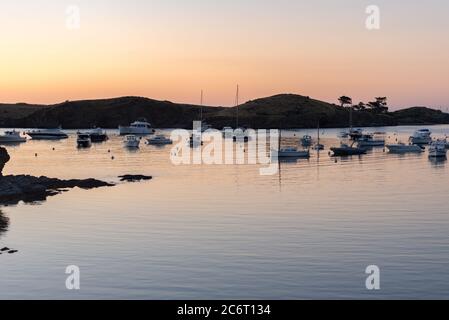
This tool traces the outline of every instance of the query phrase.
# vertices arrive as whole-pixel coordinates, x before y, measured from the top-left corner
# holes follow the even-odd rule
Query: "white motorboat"
[[[388,149],[390,153],[419,153],[424,152],[425,149],[419,146],[419,145],[400,143],[396,144],[391,144],[386,146]]]
[[[312,144],[313,140],[311,136],[309,135],[304,135],[301,140],[301,142],[302,146],[306,147],[310,147]]]
[[[158,135],[152,138],[148,139],[147,140],[147,141],[149,145],[168,145],[173,144],[173,141],[171,139],[164,137],[166,136],[160,135]]]
[[[358,141],[358,147],[364,148],[365,147],[384,147],[385,145],[385,139],[381,138],[375,138],[374,135],[370,134],[364,134]]]
[[[412,136],[410,137],[410,141],[412,144],[416,144],[423,145],[430,144],[432,141],[431,134],[433,133],[428,129],[418,129],[420,130],[416,130]]]
[[[27,138],[21,134],[21,132],[13,130],[14,131],[6,131],[4,134],[0,135],[0,143],[19,143],[26,142],[27,140]]]
[[[91,145],[92,141],[89,133],[84,133],[78,132],[77,135],[77,144],[78,148],[89,148]]]
[[[155,131],[152,127],[150,123],[145,120],[147,119],[141,119],[141,120],[133,122],[130,126],[119,126],[119,129],[120,135],[146,135],[153,134]]]
[[[67,139],[68,135],[61,130],[61,128],[56,128],[54,129],[39,129],[26,132],[26,134],[32,138],[34,140],[56,140]]]
[[[290,148],[285,148],[281,149],[278,151],[273,150],[271,155],[276,155],[277,152],[278,159],[279,158],[309,158],[311,153],[307,150],[297,150],[299,149],[292,147],[288,147]]]
[[[124,146],[128,148],[139,148],[140,142],[140,138],[134,135],[127,135],[125,138],[124,142]]]
[[[429,157],[434,158],[444,158],[447,156],[446,141],[442,140],[437,140],[432,142],[429,148]]]
[[[232,137],[234,136],[234,129],[231,127],[224,127],[222,130],[222,136],[226,138],[228,134],[230,139]]]

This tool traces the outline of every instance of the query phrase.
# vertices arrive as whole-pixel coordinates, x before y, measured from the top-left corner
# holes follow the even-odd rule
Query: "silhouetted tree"
[[[377,113],[384,113],[388,112],[387,99],[386,97],[379,97],[375,98],[375,101],[368,103],[368,107],[372,110]]]
[[[355,105],[354,104],[354,109],[360,111],[366,110],[366,106],[363,102],[359,102],[359,104]]]
[[[343,107],[346,105],[352,105],[352,98],[351,98],[347,96],[341,96],[338,100],[340,103],[342,108]]]

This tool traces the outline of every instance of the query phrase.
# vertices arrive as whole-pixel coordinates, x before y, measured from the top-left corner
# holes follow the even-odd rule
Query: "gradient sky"
[[[369,0],[313,0],[70,0],[0,0],[0,102],[55,103],[66,100],[136,95],[182,102],[199,103],[201,89],[205,90],[205,105],[233,105],[236,83],[241,85],[241,101],[281,93],[297,93],[333,102],[342,94],[353,96],[355,102],[368,100],[380,95],[389,97],[390,104],[395,107],[422,105],[447,108],[449,104],[449,2],[445,0]],[[381,30],[371,32],[365,28],[366,7],[373,3],[381,8]],[[67,5],[78,5],[81,10],[81,29],[71,31],[65,27]]]

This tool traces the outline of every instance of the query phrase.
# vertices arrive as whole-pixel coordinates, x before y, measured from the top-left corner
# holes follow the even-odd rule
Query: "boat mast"
[[[349,121],[351,122],[349,124],[350,126],[351,131],[353,128],[353,108],[351,105],[350,110],[350,119]]]
[[[235,101],[236,111],[236,130],[239,126],[239,85],[237,85]]]
[[[320,121],[318,121],[318,146],[320,143]]]
[[[201,90],[200,107],[201,105],[200,112],[200,118],[202,124],[203,118],[203,90]]]

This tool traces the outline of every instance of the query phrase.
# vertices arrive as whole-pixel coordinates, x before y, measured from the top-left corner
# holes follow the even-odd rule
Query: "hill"
[[[4,127],[55,127],[60,125],[66,129],[89,128],[96,126],[107,128],[116,128],[120,125],[126,125],[140,118],[147,118],[156,128],[192,128],[192,121],[200,119],[200,105],[178,104],[167,101],[161,101],[140,97],[122,97],[118,98],[96,100],[70,101],[55,105],[43,106],[20,105],[0,105],[0,114],[4,106],[5,113],[0,116],[0,125]],[[292,94],[283,94],[249,101],[239,106],[239,125],[255,128],[315,128],[320,120],[321,127],[347,127],[349,120],[349,109],[308,97]],[[370,111],[353,111],[353,126],[385,126],[423,124],[449,124],[449,115],[440,111],[422,107],[415,107],[398,111],[381,114]],[[203,111],[203,119],[216,128],[236,125],[237,108],[213,107],[204,106]]]

